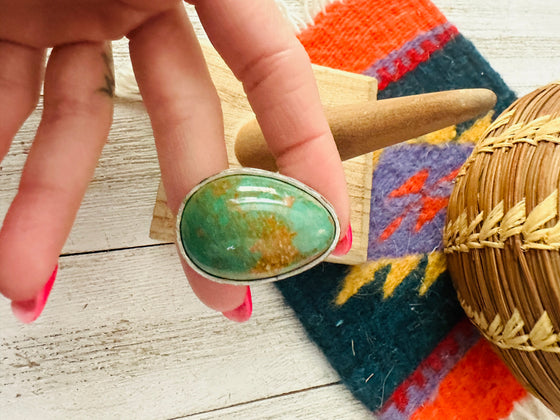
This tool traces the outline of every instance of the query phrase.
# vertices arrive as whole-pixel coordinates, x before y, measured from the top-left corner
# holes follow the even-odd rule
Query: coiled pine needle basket
[[[491,343],[519,381],[556,413],[560,414],[560,122],[560,81],[541,88],[516,101],[496,119],[478,143],[459,174],[450,199],[444,239],[445,251],[448,257],[448,266],[462,306],[471,320]]]

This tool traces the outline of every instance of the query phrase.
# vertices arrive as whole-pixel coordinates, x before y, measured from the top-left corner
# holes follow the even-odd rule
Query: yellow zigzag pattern
[[[399,258],[384,258],[374,261],[369,261],[361,265],[354,266],[344,280],[342,289],[334,301],[338,305],[343,305],[363,287],[375,280],[375,273],[387,266],[391,267],[383,284],[383,295],[385,299],[389,298],[406,277],[416,268],[422,259],[422,253]],[[408,141],[409,144],[426,143],[437,145],[447,143],[456,139],[458,143],[474,143],[480,139],[492,122],[493,110],[483,117],[478,119],[469,129],[464,131],[457,139],[457,126],[451,126]],[[440,252],[434,252],[428,255],[428,262],[422,283],[417,291],[421,296],[425,294],[447,267],[444,254]],[[373,152],[373,165],[376,169],[384,149]]]
[[[387,266],[391,267],[383,285],[384,298],[389,298],[406,277],[417,267],[423,257],[422,253],[399,258],[384,258],[374,261],[369,261],[361,265],[354,266],[344,280],[342,289],[334,301],[338,305],[343,305],[363,287],[375,280],[375,273]],[[490,111],[489,113],[475,121],[473,125],[457,138],[456,126],[451,126],[407,141],[408,144],[426,143],[436,145],[447,143],[456,139],[457,143],[474,143],[479,140],[491,124],[494,111]],[[446,270],[446,261],[443,252],[434,252],[428,255],[428,262],[423,280],[418,290],[420,295],[424,295],[441,274]],[[373,165],[375,171],[384,149],[373,152]]]
[[[390,297],[401,283],[411,272],[417,268],[424,254],[414,254],[398,258],[382,258],[378,260],[368,262],[358,266],[354,266],[344,280],[342,288],[335,300],[336,305],[343,305],[353,296],[357,294],[362,287],[374,281],[376,273],[380,270],[390,266],[390,270],[385,279],[383,285],[383,293],[385,299]],[[428,255],[428,260],[423,280],[418,290],[420,295],[424,295],[434,283],[437,279],[446,269],[446,262],[444,254],[438,251]]]

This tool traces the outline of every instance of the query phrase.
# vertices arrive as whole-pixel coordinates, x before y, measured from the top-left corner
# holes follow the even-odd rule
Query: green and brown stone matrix
[[[329,249],[335,239],[336,231],[333,217],[320,201],[303,190],[282,180],[249,174],[235,174],[209,182],[194,193],[185,204],[180,223],[181,240],[186,254],[199,269],[215,277],[233,280],[251,280],[277,276],[290,272],[309,263]]]

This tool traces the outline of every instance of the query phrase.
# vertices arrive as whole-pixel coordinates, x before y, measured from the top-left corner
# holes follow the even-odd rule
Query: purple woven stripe
[[[443,37],[447,39],[452,37],[450,33],[455,34],[456,30],[452,23],[447,22],[436,27],[429,31],[419,35],[414,39],[404,44],[400,49],[392,51],[384,58],[376,62],[363,73],[366,75],[371,76],[380,80],[383,78],[383,74],[388,72],[392,75],[398,74],[397,62],[405,67],[409,68],[419,63],[411,57],[424,56],[427,52],[424,47],[425,43],[427,42],[440,48],[443,47],[442,42],[442,36],[449,33],[449,37]]]
[[[480,338],[475,328],[467,321],[463,321],[458,324],[449,334],[445,340],[452,340],[455,344],[455,346],[444,345],[438,346],[430,356],[420,365],[415,373],[423,378],[423,385],[412,383],[405,391],[407,403],[404,410],[398,408],[395,399],[395,395],[389,399],[387,403],[379,414],[379,420],[407,420],[421,406],[433,396],[442,381],[445,377],[463,357],[466,353]]]
[[[453,186],[452,179],[448,178],[470,155],[473,146],[452,143],[441,146],[426,144],[405,144],[385,149],[373,174],[368,255],[369,261],[386,257],[398,257],[414,254],[428,253],[440,248],[443,236],[442,232],[445,222],[446,212],[444,208],[430,220],[426,221],[419,230],[415,228],[423,211],[423,198],[448,198]],[[422,171],[427,171],[429,175],[421,189],[402,196],[392,197],[391,193]],[[400,225],[388,238],[383,234],[391,224],[402,217]]]

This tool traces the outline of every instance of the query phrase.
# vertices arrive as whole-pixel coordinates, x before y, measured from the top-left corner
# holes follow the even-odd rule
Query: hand
[[[40,314],[54,278],[53,272],[108,134],[112,120],[114,84],[111,53],[107,41],[127,36],[135,75],[150,117],[169,206],[174,213],[188,191],[203,179],[227,168],[220,103],[196,38],[180,0],[52,0],[48,2],[0,0],[0,116],[0,160],[7,153],[11,140],[36,105],[42,83],[44,87],[44,112],[23,171],[18,192],[6,215],[0,234],[0,292],[11,300],[14,312],[21,320],[30,322]],[[349,205],[341,162],[323,114],[308,57],[289,27],[284,22],[272,0],[192,0],[212,42],[236,76],[241,80],[281,172],[298,179],[319,191],[334,205],[344,233],[349,227]],[[185,272],[194,291],[203,303],[235,320],[246,320],[250,315],[250,293],[248,287],[217,284],[201,277],[184,264]],[[45,50],[48,46],[53,48],[45,70]]]

